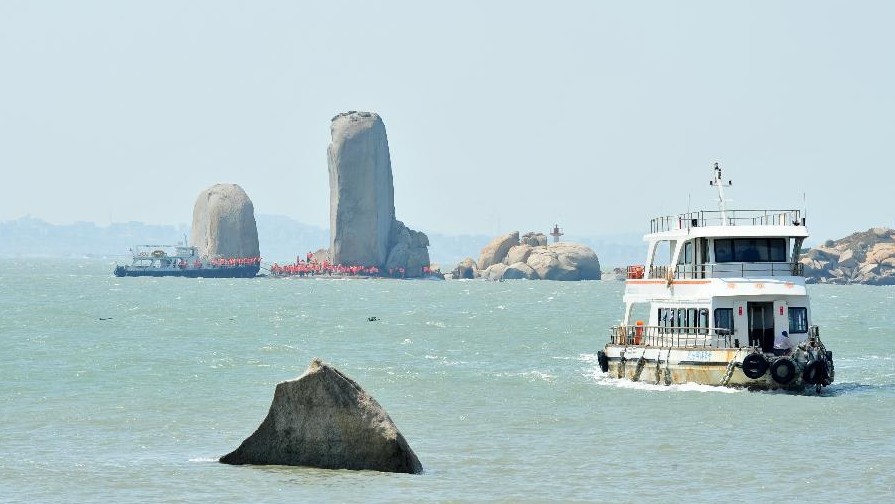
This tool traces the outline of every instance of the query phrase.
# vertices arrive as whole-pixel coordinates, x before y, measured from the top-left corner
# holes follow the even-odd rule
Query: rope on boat
[[[669,348],[666,356],[665,365],[665,385],[669,387],[672,383],[671,378],[671,372],[669,367],[671,348]]]
[[[728,386],[729,382],[736,367],[736,360],[739,353],[742,349],[738,349],[735,353],[732,359],[728,364],[725,375],[720,382],[720,386]]]
[[[639,381],[640,376],[645,366],[645,348],[643,350],[640,357],[637,362],[634,374],[632,377],[632,381],[636,382]]]

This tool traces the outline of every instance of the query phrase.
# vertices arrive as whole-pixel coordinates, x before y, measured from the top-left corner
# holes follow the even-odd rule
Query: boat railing
[[[667,266],[651,266],[648,270],[642,265],[627,266],[626,279],[662,279],[666,280],[689,279],[723,278],[736,277],[740,278],[778,276],[804,276],[804,265],[800,263],[776,262],[753,262],[751,263],[709,263],[697,265],[679,265],[675,267]]]
[[[702,210],[671,216],[663,216],[652,219],[650,225],[651,233],[685,229],[696,227],[727,225],[732,226],[754,226],[763,225],[786,226],[805,226],[805,221],[799,210],[727,210],[723,212],[716,210]]]
[[[650,326],[638,325],[629,325],[625,326],[615,326],[610,329],[610,343],[619,345],[661,347],[710,348],[728,348],[732,346],[733,338],[728,329],[722,328]]]

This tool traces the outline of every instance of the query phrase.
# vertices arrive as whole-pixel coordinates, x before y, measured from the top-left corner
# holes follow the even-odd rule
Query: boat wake
[[[847,396],[865,394],[874,394],[882,393],[895,396],[895,384],[867,384],[842,382],[844,383],[834,383],[824,388],[819,396],[835,397],[842,396]]]

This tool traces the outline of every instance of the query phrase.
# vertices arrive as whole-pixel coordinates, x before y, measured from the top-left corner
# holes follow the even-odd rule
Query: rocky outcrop
[[[386,264],[386,271],[402,268],[411,272],[422,272],[423,267],[430,265],[428,249],[429,244],[428,237],[423,233],[409,229],[400,221],[395,220],[393,224],[391,234],[393,243]]]
[[[546,235],[544,233],[534,232],[530,232],[523,235],[520,239],[520,243],[531,246],[531,247],[544,246],[548,244]]]
[[[574,280],[595,280],[601,278],[600,266],[598,258],[594,251],[583,245],[570,242],[559,242],[542,247],[535,248],[529,258],[528,263],[537,273],[540,279],[569,281]]]
[[[395,218],[393,177],[387,135],[383,121],[377,113],[351,111],[334,116],[331,125],[332,141],[328,148],[328,164],[330,184],[330,255],[333,263],[347,265],[376,266],[384,270],[404,268],[406,277],[415,277],[423,275],[423,267],[429,265],[428,240],[425,234],[410,229]]]
[[[491,265],[480,273],[481,278],[488,280],[495,280],[493,281],[501,280],[508,266],[502,263],[501,263],[497,263]]]
[[[422,464],[383,408],[354,381],[334,368],[315,359],[303,375],[296,379],[277,384],[268,414],[257,430],[234,451],[220,458],[220,463],[231,464],[282,465],[305,466],[330,469],[370,470],[416,474],[422,472]]]
[[[813,283],[889,285],[895,285],[895,230],[887,228],[873,228],[863,232],[858,232],[836,241],[830,240],[823,245],[808,251],[803,256],[800,261],[803,266],[806,282]]]
[[[477,264],[470,256],[459,262],[456,268],[452,272],[452,278],[457,279],[472,279],[476,278],[477,270]]]
[[[253,204],[243,189],[237,184],[217,184],[200,193],[194,205],[191,238],[191,243],[198,248],[200,256],[239,258],[260,256],[258,235]]]
[[[465,278],[480,277],[491,280],[516,279],[533,279],[570,281],[575,280],[596,280],[601,278],[599,259],[594,251],[583,245],[571,242],[546,243],[546,236],[542,233],[527,233],[520,238],[518,231],[497,237],[482,249],[476,273],[470,273],[469,268],[477,266],[470,258],[458,265],[454,272],[454,278],[460,278],[459,273],[465,274]]]
[[[477,265],[481,270],[485,270],[489,267],[494,264],[503,262],[511,248],[520,244],[519,237],[519,232],[515,231],[498,237],[494,239],[481,250],[480,256]]]
[[[535,280],[539,278],[537,272],[530,266],[524,262],[517,262],[508,266],[503,272],[502,279],[520,279]]]
[[[516,263],[525,263],[531,254],[532,251],[535,246],[523,243],[522,244],[511,247],[503,261],[506,265],[512,265]]]

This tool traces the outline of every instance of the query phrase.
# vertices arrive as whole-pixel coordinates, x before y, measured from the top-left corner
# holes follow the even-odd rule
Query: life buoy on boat
[[[640,345],[642,341],[642,337],[644,328],[644,322],[641,320],[637,320],[635,324],[633,344]]]
[[[742,365],[743,374],[751,379],[757,379],[763,376],[768,371],[768,362],[762,354],[758,353],[752,353],[744,358]]]
[[[796,369],[795,365],[791,359],[785,357],[775,360],[770,366],[770,373],[775,382],[779,383],[781,385],[786,385],[793,381],[796,375]]]

